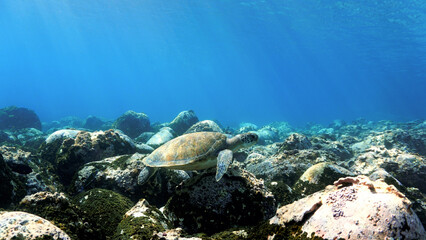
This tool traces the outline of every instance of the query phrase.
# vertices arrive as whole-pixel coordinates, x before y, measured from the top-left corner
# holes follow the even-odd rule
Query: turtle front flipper
[[[144,185],[155,173],[157,169],[152,167],[146,166],[141,170],[141,171],[138,176],[137,181],[139,185]]]
[[[217,164],[216,177],[215,177],[218,182],[223,176],[226,172],[228,168],[232,162],[233,158],[233,153],[231,150],[227,149],[220,151],[217,158]]]

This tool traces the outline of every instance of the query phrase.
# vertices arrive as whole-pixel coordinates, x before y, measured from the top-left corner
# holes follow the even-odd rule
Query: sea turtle
[[[211,168],[217,165],[216,176],[216,180],[219,181],[227,170],[233,159],[233,152],[239,149],[252,146],[257,142],[258,138],[257,134],[253,133],[246,133],[237,135],[231,138],[224,134],[216,132],[196,132],[180,136],[169,141],[158,148],[142,160],[146,166],[140,173],[138,177],[138,183],[142,185],[155,173],[156,168],[162,167],[165,168],[183,170],[199,170]]]

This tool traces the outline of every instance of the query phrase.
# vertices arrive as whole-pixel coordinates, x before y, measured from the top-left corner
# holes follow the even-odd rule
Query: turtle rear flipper
[[[223,176],[226,172],[228,168],[232,162],[233,158],[233,153],[231,150],[227,149],[220,151],[217,158],[217,164],[216,177],[215,177],[218,182]]]

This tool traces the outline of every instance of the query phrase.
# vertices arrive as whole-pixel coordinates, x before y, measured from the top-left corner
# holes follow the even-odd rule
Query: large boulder
[[[0,109],[0,129],[12,129],[14,130],[26,128],[35,128],[41,130],[42,128],[40,120],[38,116],[33,111],[26,108],[18,107],[14,106],[10,106],[2,109]]]
[[[72,239],[79,240],[90,239],[97,240],[103,239],[99,237],[99,232],[94,231],[93,226],[83,218],[84,214],[80,210],[64,193],[54,192],[56,193],[46,192],[40,192],[30,195],[28,195],[22,199],[18,206],[18,210],[34,214],[52,222],[54,224],[59,227],[69,235]]]
[[[164,205],[173,192],[176,186],[189,177],[184,171],[178,170],[159,169],[154,177],[152,177],[148,183],[143,185],[139,185],[137,179],[138,175],[145,166],[142,160],[147,155],[136,153],[132,155],[124,155],[107,158],[97,161],[86,163],[76,174],[71,185],[71,192],[77,193],[95,188],[100,188],[112,190],[125,196],[135,201],[141,198],[145,198],[152,203],[156,205]]]
[[[222,130],[217,123],[211,120],[205,120],[196,123],[189,128],[185,133],[185,134],[197,132],[218,132],[222,133],[223,132]]]
[[[276,216],[271,219],[270,223],[284,226],[294,224],[298,224],[302,226],[302,230],[309,235],[313,234],[316,236],[329,239],[423,239],[426,233],[418,217],[411,209],[411,202],[400,192],[394,186],[386,184],[382,181],[372,181],[364,176],[342,178],[335,182],[333,186],[329,186],[323,191],[318,192],[288,205],[282,207],[277,211]]]
[[[282,149],[285,150],[293,150],[297,149],[300,150],[312,148],[312,144],[307,137],[301,134],[297,133],[293,133],[285,140],[282,146]]]
[[[150,121],[147,115],[143,113],[138,113],[130,110],[125,113],[116,120],[113,124],[113,128],[119,129],[125,133],[127,135],[132,138],[136,138],[137,137],[143,132],[149,131],[150,129]]]
[[[308,169],[305,172],[293,186],[293,190],[300,194],[304,196],[308,195],[323,189],[328,185],[332,184],[340,178],[349,176],[353,176],[354,174],[348,170],[344,168],[331,163],[323,162],[324,163],[319,163],[312,166]]]
[[[167,142],[174,138],[175,134],[173,130],[169,127],[163,127],[156,133],[146,142],[146,144],[154,148],[157,148]]]
[[[130,138],[118,131],[111,130],[91,132],[70,130],[61,130],[50,135],[42,145],[40,148],[40,154],[41,158],[52,163],[57,173],[61,180],[65,185],[69,184],[75,172],[84,164],[88,162],[97,161],[109,157],[126,154],[132,154],[136,152],[136,146]]]
[[[107,122],[100,118],[95,116],[89,115],[85,120],[83,126],[83,128],[93,130],[105,130],[111,128],[111,123],[109,122]]]
[[[85,219],[94,226],[93,229],[101,235],[97,239],[104,239],[113,235],[116,228],[122,219],[124,214],[135,204],[129,199],[119,194],[109,190],[101,189],[93,189],[78,195],[74,198],[74,202],[84,214]]]
[[[257,179],[251,174],[233,167],[224,176],[218,183],[215,179],[215,169],[211,169],[200,175],[189,179],[179,186],[174,195],[169,199],[164,212],[176,227],[181,227],[189,233],[203,232],[209,234],[215,233],[236,225],[243,226],[252,225],[269,218],[275,213],[276,205],[273,195],[266,189],[262,180]]]
[[[10,212],[4,211],[0,211],[0,239],[26,239],[30,240],[43,239],[66,240],[71,240],[71,238],[62,230],[45,219],[29,213],[16,211]]]
[[[183,111],[178,114],[178,115],[169,125],[175,132],[177,135],[181,135],[187,131],[191,126],[199,121],[193,110],[189,110],[187,111]]]

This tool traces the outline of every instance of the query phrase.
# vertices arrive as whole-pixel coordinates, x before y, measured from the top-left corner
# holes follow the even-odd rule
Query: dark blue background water
[[[360,117],[371,119],[409,120],[426,117],[426,1],[391,1],[387,0],[351,1],[291,1],[171,0],[0,0],[0,107],[15,105],[34,109],[43,122],[74,115],[84,118],[90,114],[113,119],[130,109],[148,114],[152,121],[170,121],[182,110],[193,109],[200,119],[217,119],[226,124],[248,121],[261,124],[279,120],[299,124],[310,121],[326,123],[338,118],[350,120]]]

